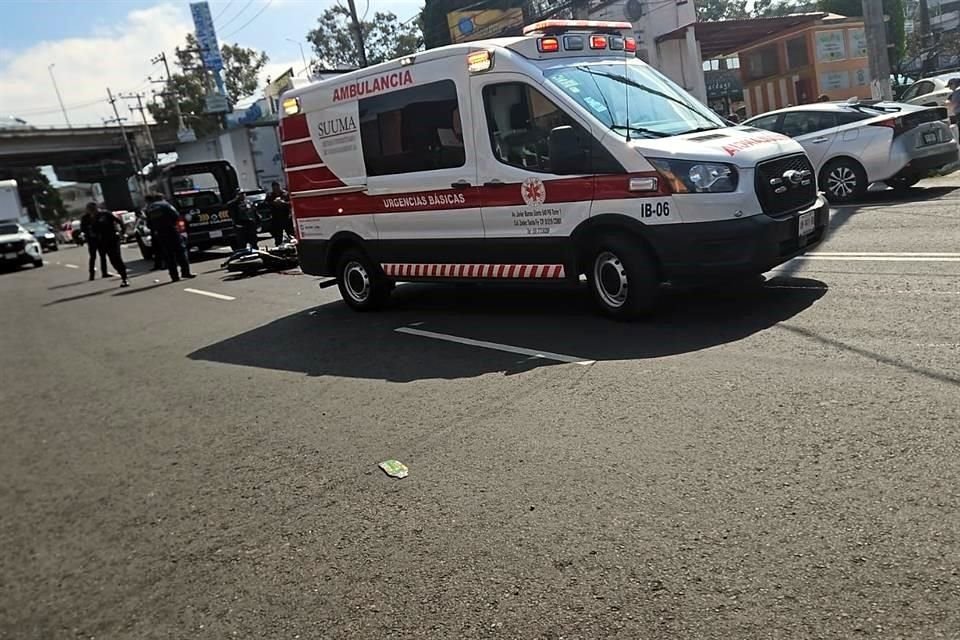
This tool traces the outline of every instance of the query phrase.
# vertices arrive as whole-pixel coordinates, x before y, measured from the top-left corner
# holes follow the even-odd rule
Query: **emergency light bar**
[[[616,32],[633,29],[632,23],[626,22],[582,20],[545,20],[523,27],[522,35],[541,34],[557,34],[574,30],[591,30],[608,32]]]

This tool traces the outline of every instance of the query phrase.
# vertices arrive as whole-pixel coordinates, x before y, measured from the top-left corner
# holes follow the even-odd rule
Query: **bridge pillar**
[[[101,187],[105,203],[105,207],[111,210],[133,210],[134,204],[128,186],[127,178],[120,176],[101,177],[98,181]]]

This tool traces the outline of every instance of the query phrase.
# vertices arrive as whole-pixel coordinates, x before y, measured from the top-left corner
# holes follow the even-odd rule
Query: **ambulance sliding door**
[[[452,239],[483,240],[483,231],[480,200],[476,185],[477,174],[472,129],[463,125],[470,122],[470,105],[465,65],[453,65],[450,59],[411,65],[412,82],[402,88],[359,99],[359,112],[364,161],[367,174],[367,194],[378,215],[374,216],[379,238],[379,254],[383,261],[446,262],[458,259]]]

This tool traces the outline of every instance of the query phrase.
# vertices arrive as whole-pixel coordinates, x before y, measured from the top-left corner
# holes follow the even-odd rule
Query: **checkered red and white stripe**
[[[564,265],[559,264],[432,264],[389,263],[380,265],[386,276],[397,278],[448,278],[495,279],[561,279],[565,277]]]

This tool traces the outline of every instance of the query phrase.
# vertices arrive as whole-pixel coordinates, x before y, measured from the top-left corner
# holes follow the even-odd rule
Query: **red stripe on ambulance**
[[[380,265],[387,277],[412,278],[479,278],[502,279],[561,279],[565,277],[565,267],[560,264],[523,265],[519,264],[490,264],[387,263]]]
[[[300,139],[309,137],[309,130],[305,114],[299,114],[297,115],[284,117],[281,121],[281,137],[282,141],[286,141]]]

